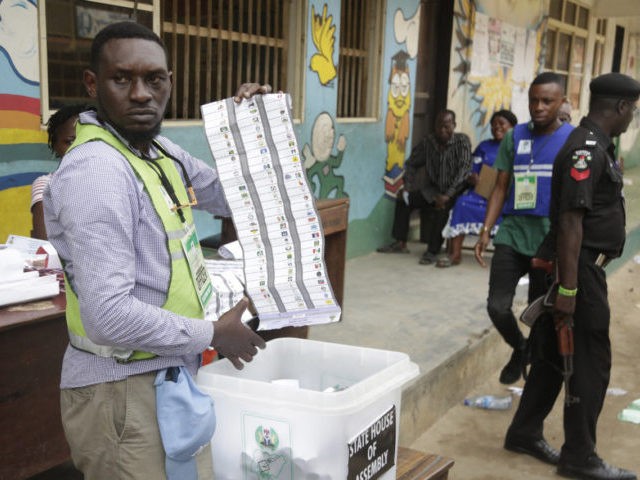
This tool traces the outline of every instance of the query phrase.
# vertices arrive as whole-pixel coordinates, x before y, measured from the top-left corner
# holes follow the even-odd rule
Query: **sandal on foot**
[[[382,247],[377,248],[377,252],[382,253],[410,253],[407,247],[403,247],[400,242],[397,241]]]
[[[447,256],[439,259],[436,263],[436,267],[439,268],[446,268],[458,265],[460,264],[460,260],[454,260]]]

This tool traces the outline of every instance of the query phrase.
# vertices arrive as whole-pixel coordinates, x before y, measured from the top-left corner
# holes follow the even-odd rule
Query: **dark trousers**
[[[583,251],[580,256],[578,274],[578,289],[574,319],[574,370],[569,387],[571,395],[579,397],[579,402],[564,406],[563,421],[565,440],[561,452],[562,461],[574,464],[582,464],[589,455],[595,452],[597,420],[602,409],[610,377],[611,361],[611,349],[609,337],[610,312],[607,297],[606,275],[603,269],[593,264],[593,256]],[[562,361],[557,349],[557,338],[551,315],[536,321],[530,336],[533,350],[532,364],[519,405],[507,434],[519,438],[541,438],[543,434],[543,421],[551,411],[562,386]]]
[[[528,273],[529,277],[528,300],[530,302],[546,292],[547,288],[545,273],[538,269],[532,269],[530,265],[531,257],[519,253],[509,246],[497,244],[491,262],[487,308],[489,316],[493,324],[504,339],[513,349],[521,348],[524,342],[524,338],[512,310],[512,306],[516,288],[521,277]]]
[[[397,198],[395,206],[395,212],[392,233],[393,238],[400,241],[407,241],[411,214],[415,209],[420,209],[420,219],[421,223],[420,232],[421,241],[428,245],[428,251],[434,254],[438,254],[442,246],[443,242],[442,231],[447,223],[450,210],[453,202],[448,202],[444,209],[437,209],[433,203],[428,203],[420,192],[409,192],[409,204],[407,205],[401,195]]]

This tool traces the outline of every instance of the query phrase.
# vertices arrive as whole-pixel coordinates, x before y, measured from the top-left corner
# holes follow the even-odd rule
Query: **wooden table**
[[[62,359],[68,340],[65,318],[65,295],[61,294],[53,299],[16,306],[0,308],[0,479],[18,480],[26,478],[66,461],[69,457],[69,450],[63,432],[60,418],[59,387]]]
[[[331,199],[317,200],[316,205],[322,224],[325,241],[325,251],[324,256],[327,269],[327,273],[337,301],[340,306],[343,306],[344,294],[344,283],[346,256],[346,246],[348,226],[349,198],[341,198],[339,199]]]
[[[433,454],[429,454],[406,448],[398,447],[398,463],[396,469],[396,476],[397,480],[447,480],[449,471],[453,467],[454,463],[452,459],[438,455]]]

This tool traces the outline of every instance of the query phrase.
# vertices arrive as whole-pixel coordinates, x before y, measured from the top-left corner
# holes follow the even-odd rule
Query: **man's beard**
[[[101,117],[113,126],[117,132],[133,146],[150,143],[160,132],[161,130],[162,119],[160,119],[156,125],[145,131],[139,131],[131,130],[118,126],[105,115],[106,109],[105,109],[99,96],[98,97],[97,102],[99,107],[98,111],[99,117]]]
[[[133,145],[136,145],[149,143],[160,133],[161,129],[161,121],[149,130],[145,131],[134,131],[126,129],[117,128],[118,132]]]

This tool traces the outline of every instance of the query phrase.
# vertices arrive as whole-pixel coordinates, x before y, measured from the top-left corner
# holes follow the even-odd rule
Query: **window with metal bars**
[[[232,96],[242,82],[270,83],[274,89],[292,93],[294,118],[301,118],[304,43],[302,34],[305,10],[301,2],[294,0],[53,0],[41,1],[40,24],[46,34],[46,41],[41,42],[43,61],[47,68],[43,75],[43,123],[47,120],[50,113],[64,104],[88,101],[82,82],[82,72],[88,66],[91,42],[98,30],[106,24],[132,18],[159,33],[167,47],[169,64],[173,72],[174,85],[166,116],[170,120],[189,120],[200,119],[200,104]]]
[[[284,0],[176,0],[162,0],[162,37],[167,47],[174,74],[174,88],[167,115],[168,119],[200,119],[200,104],[233,95],[240,84],[246,82],[270,83],[277,90],[289,91],[294,87],[289,77],[289,50],[292,30],[289,25],[297,19],[292,17],[291,1]]]
[[[381,52],[383,4],[382,0],[342,0],[341,5],[340,39],[339,43],[337,118],[348,118],[377,117],[379,110],[379,101],[381,61]]]

